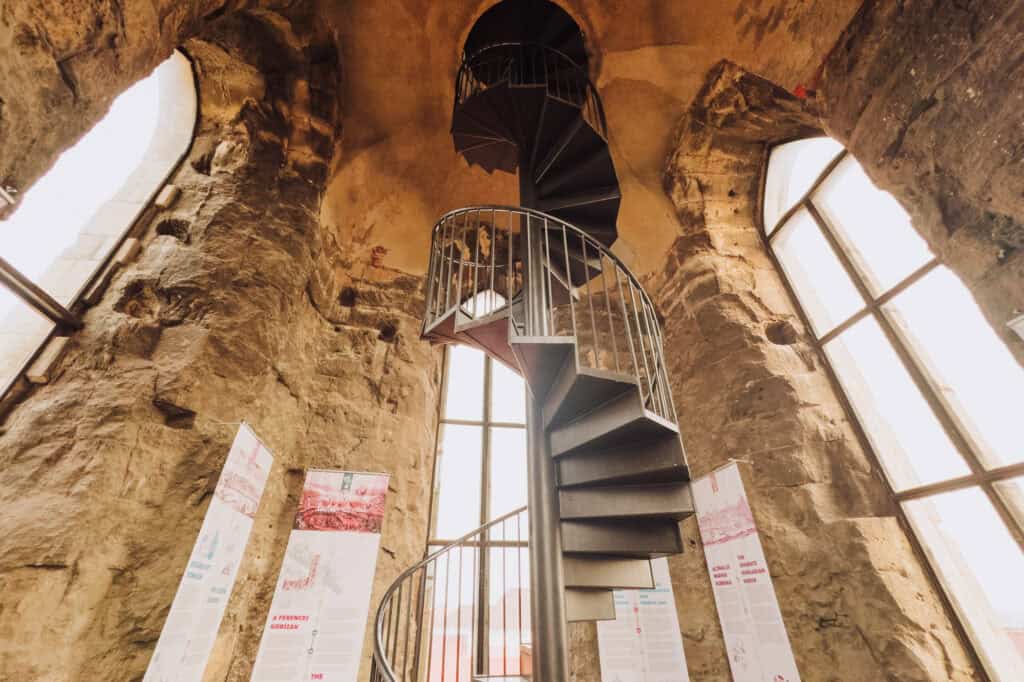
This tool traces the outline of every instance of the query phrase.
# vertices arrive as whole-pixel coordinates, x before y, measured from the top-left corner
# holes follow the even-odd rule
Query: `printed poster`
[[[254,519],[273,461],[272,455],[247,425],[241,424],[227,457],[202,525],[144,678],[144,682],[199,682],[205,671],[253,524]]]
[[[737,682],[796,682],[800,680],[759,538],[737,464],[733,463],[694,482],[692,488],[698,523],[733,678]]]
[[[616,620],[597,622],[601,678],[603,682],[688,682],[689,678],[667,559],[662,558],[652,561],[655,588],[651,590],[618,590],[614,592]]]
[[[382,527],[388,483],[388,475],[322,470],[308,470],[305,482],[251,679],[255,682],[304,682],[312,679],[330,682],[355,682],[359,670]]]

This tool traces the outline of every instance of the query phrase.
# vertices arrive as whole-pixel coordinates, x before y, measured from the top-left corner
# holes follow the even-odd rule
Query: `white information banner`
[[[615,590],[616,621],[598,621],[597,628],[602,682],[688,682],[689,678],[668,566],[667,558],[652,560],[655,590]]]
[[[698,523],[733,678],[737,682],[799,682],[799,676],[752,514],[737,465],[733,463],[694,482],[692,488]]]
[[[310,470],[307,475],[251,679],[255,682],[305,682],[313,679],[331,682],[354,682],[358,675],[380,540],[388,482],[388,475],[336,471]]]
[[[253,524],[254,519],[273,461],[272,455],[247,425],[241,424],[224,465],[200,531],[145,675],[144,682],[199,682],[205,671]]]

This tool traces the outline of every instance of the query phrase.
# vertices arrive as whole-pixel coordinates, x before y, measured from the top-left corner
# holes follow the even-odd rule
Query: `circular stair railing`
[[[526,506],[497,518],[431,554],[401,574],[385,593],[377,610],[374,623],[374,650],[370,682],[425,682],[429,680],[459,679],[468,682],[478,675],[520,675],[520,651],[530,638],[529,611],[528,518]],[[491,621],[487,621],[480,597],[491,602]],[[501,599],[501,608],[495,611],[493,601]],[[487,576],[487,584],[480,586],[480,575]],[[493,616],[500,612],[500,622]]]
[[[489,45],[464,58],[457,75],[454,107],[456,111],[468,99],[486,90],[506,84],[510,87],[546,87],[548,96],[580,109],[583,118],[602,138],[607,139],[607,127],[604,109],[599,96],[585,69],[568,56],[554,48],[539,44],[510,42]]]
[[[437,221],[432,233],[431,256],[427,279],[427,310],[424,322],[424,334],[442,335],[453,341],[473,343],[473,336],[459,336],[460,327],[479,326],[494,318],[508,317],[509,337],[574,337],[578,366],[634,379],[647,409],[674,424],[677,420],[664,360],[661,334],[655,307],[637,278],[612,251],[579,228],[544,212],[519,207],[501,206],[477,206],[453,210]],[[542,291],[524,293],[525,271],[521,255],[525,238],[527,247],[542,255],[540,276],[532,280]],[[539,327],[532,321],[544,320]]]

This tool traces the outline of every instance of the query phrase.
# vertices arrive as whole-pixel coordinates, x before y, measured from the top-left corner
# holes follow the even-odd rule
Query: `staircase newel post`
[[[551,456],[549,438],[544,425],[543,405],[537,397],[527,392],[527,446],[530,566],[531,592],[530,598],[533,656],[532,682],[569,682],[568,644],[559,506],[554,461]],[[549,334],[545,295],[543,237],[527,215],[522,224],[521,253],[524,263],[524,298],[526,310],[527,335],[544,336]],[[524,208],[536,207],[536,189],[533,183],[532,149],[523,148],[519,165],[520,202]]]

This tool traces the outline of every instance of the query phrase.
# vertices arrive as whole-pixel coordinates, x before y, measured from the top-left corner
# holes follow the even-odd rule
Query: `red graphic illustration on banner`
[[[344,474],[340,487],[331,484],[337,479],[316,480],[315,472],[310,472],[305,485],[294,525],[295,530],[320,530],[380,533],[385,509],[385,499],[387,491],[387,478],[375,475]]]
[[[710,545],[718,544],[747,536],[756,532],[753,516],[746,498],[742,497],[734,504],[698,516],[699,527],[704,538],[704,545]]]
[[[227,505],[250,518],[254,518],[258,507],[264,483],[269,473],[261,467],[258,457],[263,447],[261,443],[255,442],[249,454],[238,458],[229,458],[226,463],[214,492],[215,496],[221,499]]]
[[[282,585],[282,590],[286,591],[297,590],[305,590],[310,588],[313,584],[315,580],[320,559],[320,554],[313,555],[307,575],[305,577],[296,579],[284,579]]]

